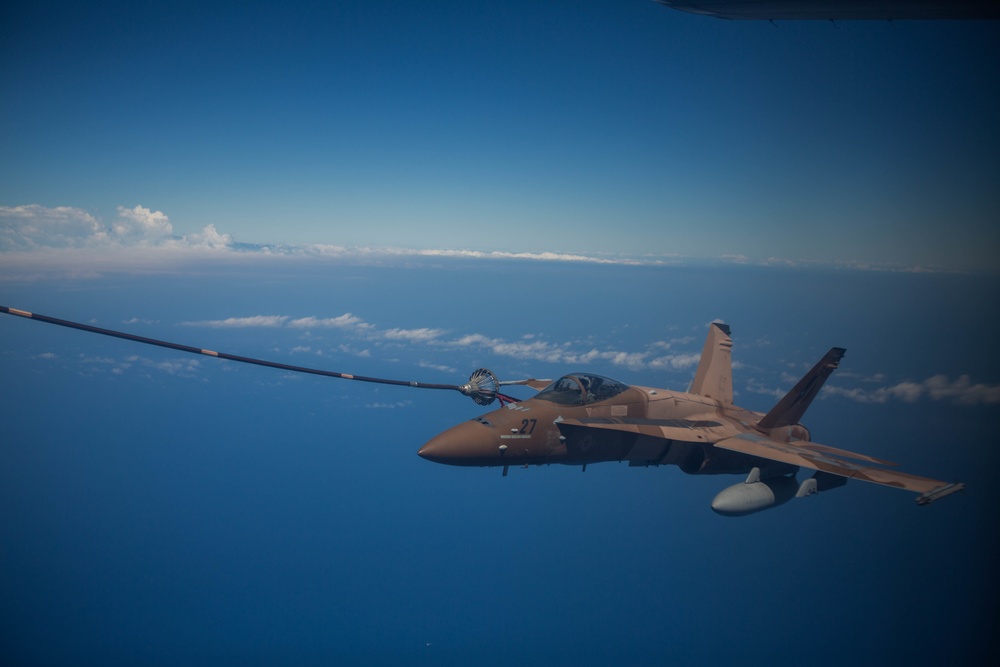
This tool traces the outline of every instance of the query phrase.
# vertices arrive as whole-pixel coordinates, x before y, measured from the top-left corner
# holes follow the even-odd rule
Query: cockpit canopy
[[[629,389],[627,385],[609,378],[593,374],[574,373],[563,377],[557,380],[537,394],[535,398],[563,405],[583,405],[607,400],[616,396]]]

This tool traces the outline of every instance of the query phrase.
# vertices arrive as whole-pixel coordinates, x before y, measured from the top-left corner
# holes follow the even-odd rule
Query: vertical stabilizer
[[[797,424],[831,373],[838,367],[839,363],[845,352],[845,348],[831,348],[826,354],[758,423],[758,427],[762,429],[770,429]]]
[[[732,404],[733,400],[731,354],[732,342],[729,325],[713,322],[710,326],[709,331],[695,376],[688,392],[717,400],[725,404]]]

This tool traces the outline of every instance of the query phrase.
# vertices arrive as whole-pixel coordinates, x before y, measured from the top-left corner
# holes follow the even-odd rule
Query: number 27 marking
[[[537,423],[537,419],[523,419],[521,422],[522,426],[518,433],[521,434],[531,434],[533,431]]]

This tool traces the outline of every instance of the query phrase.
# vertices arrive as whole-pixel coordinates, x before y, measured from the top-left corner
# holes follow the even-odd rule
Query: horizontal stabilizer
[[[838,366],[846,350],[842,348],[831,348],[826,354],[758,423],[758,427],[765,430],[794,425],[800,422],[801,418],[829,376]]]

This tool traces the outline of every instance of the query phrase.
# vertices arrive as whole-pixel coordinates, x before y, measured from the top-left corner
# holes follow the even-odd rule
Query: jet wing
[[[577,419],[560,419],[555,422],[565,440],[568,453],[586,460],[629,461],[629,465],[665,465],[670,464],[685,465],[682,460],[691,447],[702,449],[710,447],[712,443],[735,435],[733,427],[716,421],[679,419],[654,419],[619,417],[586,417]],[[672,447],[672,443],[683,443],[689,447]]]
[[[839,476],[912,491],[920,494],[917,499],[918,504],[926,504],[965,488],[961,483],[948,483],[893,470],[864,465],[868,463],[894,467],[895,463],[870,456],[817,443],[805,441],[786,443],[753,433],[742,433],[734,436],[732,427],[710,420],[615,418],[592,417],[577,419],[564,419],[557,422],[561,431],[568,434],[578,429],[591,429],[638,434],[659,439],[708,445],[754,457],[766,459],[824,472]]]
[[[633,433],[668,440],[705,444],[711,444],[732,435],[733,429],[719,422],[704,420],[670,419],[618,418],[592,417],[577,419],[563,419],[558,422],[559,426],[578,427]]]
[[[704,444],[717,444],[721,441],[733,438],[733,429],[715,421],[678,419],[607,418],[596,417],[579,419],[563,419],[560,423],[565,425],[635,433],[668,440]],[[866,455],[811,442],[801,441],[792,446],[797,453],[803,449],[814,454],[829,454],[893,467],[899,464]],[[764,438],[778,446],[784,444]],[[739,451],[739,449],[722,447]]]
[[[965,488],[961,483],[951,484],[898,471],[872,467],[843,460],[833,454],[883,464],[880,460],[809,442],[783,443],[757,434],[745,433],[715,442],[715,447],[752,456],[812,469],[851,479],[856,479],[882,485],[900,488],[921,494],[917,500],[918,504],[925,504]]]

